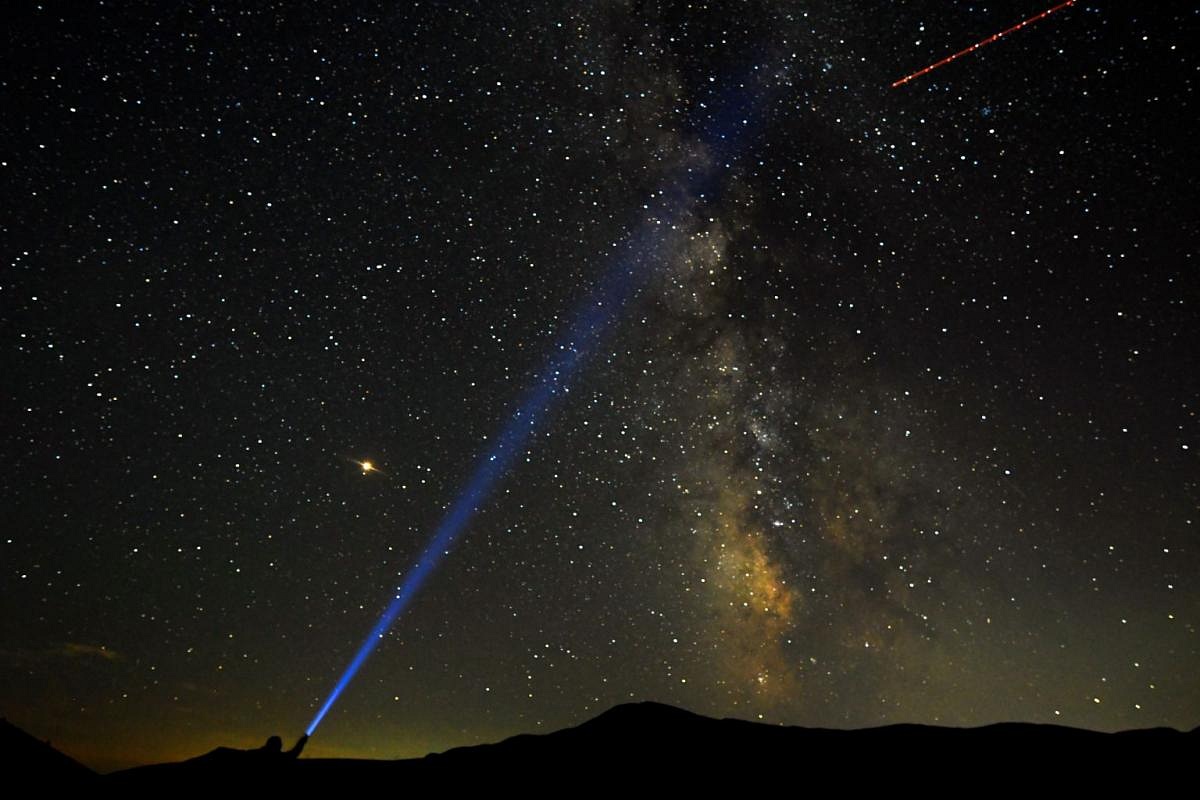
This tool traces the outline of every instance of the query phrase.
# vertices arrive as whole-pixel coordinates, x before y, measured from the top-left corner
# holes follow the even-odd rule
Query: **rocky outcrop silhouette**
[[[0,770],[11,787],[27,783],[40,788],[66,788],[92,782],[100,778],[95,772],[54,748],[50,742],[43,742],[4,719],[0,719]]]

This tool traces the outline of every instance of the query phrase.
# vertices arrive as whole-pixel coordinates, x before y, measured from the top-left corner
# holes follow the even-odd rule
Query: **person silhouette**
[[[293,759],[297,759],[304,748],[309,738],[307,734],[303,734],[296,742],[292,748],[285,753],[282,754],[284,758]],[[277,739],[279,737],[272,737]]]
[[[243,752],[259,758],[271,761],[282,760],[290,760],[298,758],[308,740],[307,734],[301,736],[290,750],[283,752],[282,747],[283,743],[281,737],[277,735],[270,736],[260,748]]]
[[[279,755],[282,751],[282,738],[276,735],[273,735],[268,738],[263,746],[256,751],[266,756]]]

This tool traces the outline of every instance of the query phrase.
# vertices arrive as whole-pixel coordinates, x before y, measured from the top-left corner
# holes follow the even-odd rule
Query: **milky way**
[[[564,11],[561,4],[294,8],[291,4],[169,9],[27,9],[13,16],[3,77],[4,266],[0,292],[5,392],[0,710],[15,723],[100,767],[190,756],[219,744],[248,746],[305,726],[486,453],[633,241],[661,228],[619,310],[455,546],[313,738],[312,754],[394,757],[577,723],[622,700],[653,699],[716,715],[830,727],[1023,720],[1107,729],[1200,723],[1196,514],[1196,158],[1192,135],[1197,15],[1185,3],[1137,10],[1085,4],[892,91],[897,65],[925,64],[1013,21],[1013,8],[749,3],[735,14],[683,4],[604,2]]]

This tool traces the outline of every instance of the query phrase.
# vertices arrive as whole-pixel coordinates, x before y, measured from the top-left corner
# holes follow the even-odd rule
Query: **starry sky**
[[[0,714],[100,769],[163,760],[300,733],[471,475],[593,298],[626,281],[602,328],[466,531],[313,737],[309,754],[392,758],[576,724],[621,701],[658,700],[707,714],[812,726],[1039,721],[1102,729],[1200,725],[1198,474],[1196,84],[1200,17],[1192,3],[1079,3],[895,90],[891,82],[1046,8],[1034,2],[753,2],[721,4],[601,0],[585,3],[412,3],[22,4],[4,27],[0,128],[0,368],[4,374],[0,534]]]

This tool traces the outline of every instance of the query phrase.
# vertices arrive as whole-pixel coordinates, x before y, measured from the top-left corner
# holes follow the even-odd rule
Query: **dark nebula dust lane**
[[[673,3],[511,4],[20,8],[6,32],[0,167],[5,177],[0,302],[5,524],[0,592],[0,708],[7,719],[98,768],[178,758],[308,726],[423,552],[440,560],[325,717],[305,754],[397,757],[575,724],[621,701],[654,700],[709,714],[819,727],[1030,720],[1099,729],[1200,725],[1197,447],[1195,146],[1192,140],[1197,13],[1185,3],[1139,9],[1080,3],[893,90],[895,77],[1045,9],[913,3],[885,10],[859,3],[748,3],[738,11]],[[463,527],[445,542],[434,537],[453,518]]]

